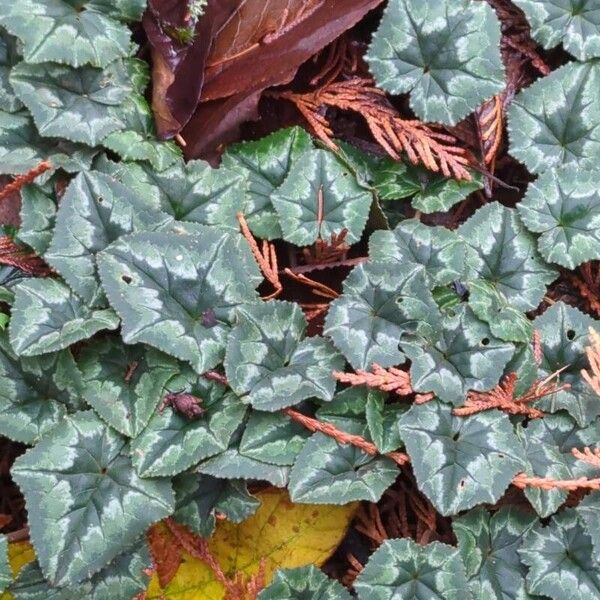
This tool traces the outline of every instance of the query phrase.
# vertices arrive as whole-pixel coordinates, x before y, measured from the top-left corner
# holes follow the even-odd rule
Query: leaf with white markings
[[[33,248],[38,255],[43,255],[48,248],[52,239],[56,216],[57,208],[54,198],[37,185],[27,185],[21,191],[21,207],[20,216],[21,222],[18,234],[18,239]]]
[[[0,535],[0,594],[3,592],[13,579],[8,558],[8,540],[4,535]]]
[[[272,582],[258,595],[257,600],[300,600],[309,598],[313,600],[351,600],[350,593],[337,581],[329,578],[314,565],[293,569],[282,569],[277,571]]]
[[[9,81],[9,75],[12,67],[20,61],[20,57],[17,48],[17,43],[15,38],[4,31],[0,29],[0,110],[10,112],[15,112],[24,106],[14,93]]]

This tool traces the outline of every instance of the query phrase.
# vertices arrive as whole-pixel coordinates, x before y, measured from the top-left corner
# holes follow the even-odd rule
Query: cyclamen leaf
[[[20,356],[34,356],[60,350],[82,340],[87,340],[100,330],[115,330],[119,325],[119,319],[112,309],[92,310],[63,283],[54,278],[24,280],[15,286],[15,297],[9,329],[10,341],[15,352]]]
[[[585,598],[591,599],[600,597],[600,574],[596,563],[592,557],[593,548],[590,536],[585,531],[575,511],[565,510],[554,517],[548,526],[537,525],[526,537],[519,553],[523,562],[531,568],[526,578],[528,591],[533,594],[539,594],[547,596],[554,600],[579,600]]]
[[[534,309],[538,306],[546,292],[546,286],[556,279],[557,273],[542,260],[536,250],[534,237],[525,229],[516,211],[494,202],[482,207],[458,229],[458,233],[471,249],[468,259],[472,269],[471,279],[480,278],[486,281],[502,295],[510,305],[523,312]]]
[[[245,142],[228,147],[222,158],[224,167],[243,173],[248,182],[247,201],[244,211],[249,227],[256,236],[263,239],[274,239],[282,236],[278,216],[272,203],[272,197],[285,180],[292,166],[303,153],[313,148],[312,139],[300,126],[287,129],[283,129],[257,141]]]
[[[341,505],[358,500],[378,501],[386,490],[395,480],[399,472],[397,466],[388,458],[371,456],[350,444],[340,444],[332,438],[317,432],[306,441],[290,473],[289,490],[292,501],[299,503],[321,503]]]
[[[456,2],[449,0],[391,0],[366,56],[378,86],[394,94],[410,93],[410,106],[420,119],[454,125],[483,102],[501,91],[504,86],[504,72],[499,50],[500,30],[498,21],[492,9],[485,4],[463,0]]]
[[[436,335],[422,340],[417,336],[411,336],[400,341],[401,348],[412,363],[410,369],[412,387],[419,392],[433,392],[443,401],[458,405],[462,403],[470,389],[481,391],[489,390],[497,384],[506,365],[514,353],[514,346],[498,339],[491,334],[488,325],[475,317],[469,308],[463,305],[442,317],[442,326]]]
[[[366,417],[366,402],[368,395],[368,390],[360,386],[353,387],[352,386],[344,389],[336,394],[331,402],[321,404],[315,414],[316,418],[321,421],[331,424],[343,431],[352,431],[352,433],[368,438],[370,434],[368,428]]]
[[[4,30],[0,30],[0,110],[10,112],[15,112],[24,106],[16,96],[9,82],[9,75],[12,67],[20,61],[20,58],[17,49],[16,39],[9,35]]]
[[[349,230],[346,239],[351,244],[359,240],[366,224],[373,198],[370,190],[359,183],[353,173],[333,154],[324,150],[311,150],[303,153],[291,166],[284,182],[270,198],[279,216],[283,237],[287,241],[299,246],[307,246],[319,239],[329,239],[331,234],[338,233],[343,229]]]
[[[540,79],[517,95],[512,102],[508,111],[508,128],[510,140],[509,153],[523,163],[531,172],[540,173],[550,168],[570,163],[580,166],[597,164],[600,157],[600,104],[597,100],[595,90],[600,86],[598,65],[592,62],[583,64],[571,62]]]
[[[257,600],[302,600],[308,598],[312,600],[351,600],[350,594],[338,581],[328,578],[323,572],[312,565],[294,569],[283,569],[276,572],[272,582],[258,595]]]
[[[98,255],[99,274],[105,291],[110,301],[122,318],[122,338],[128,344],[143,342],[191,364],[200,373],[212,368],[222,360],[227,336],[236,306],[257,299],[255,288],[262,279],[245,241],[239,234],[230,234],[214,227],[210,228],[197,225],[189,234],[184,227],[177,230],[181,233],[164,232],[138,233],[122,237]],[[206,318],[207,314],[214,315],[215,324]]]
[[[2,593],[11,582],[13,578],[8,558],[8,540],[4,535],[0,535],[0,593]]]
[[[538,375],[542,379],[566,367],[560,374],[560,382],[570,384],[571,388],[561,390],[544,398],[537,403],[538,408],[553,413],[564,409],[582,426],[589,424],[600,414],[600,399],[589,387],[581,377],[580,370],[588,366],[584,351],[588,343],[588,331],[590,327],[599,328],[598,322],[577,309],[562,302],[557,302],[534,320],[534,328],[540,332],[541,339],[542,359]]]
[[[52,239],[57,209],[56,203],[51,196],[46,194],[42,188],[36,185],[28,185],[21,189],[21,203],[20,218],[21,222],[17,238],[31,247],[40,256],[46,252]]]
[[[189,391],[201,400],[201,407],[206,411],[197,418],[188,419],[170,407],[165,407],[163,411],[155,413],[142,433],[132,441],[132,459],[138,473],[142,477],[172,476],[193,466],[203,459],[221,452],[227,448],[234,433],[244,418],[246,407],[234,394],[228,393],[224,394],[222,387],[204,380],[198,380],[197,384]]]
[[[465,274],[465,268],[467,247],[465,242],[454,232],[443,227],[430,227],[417,220],[403,220],[393,231],[376,230],[369,239],[369,257],[373,262],[400,263],[408,263],[418,265],[422,265],[429,278],[438,285],[447,285],[460,278]]]
[[[515,4],[524,11],[532,28],[532,36],[545,48],[552,48],[561,43],[567,51],[580,60],[585,60],[600,56],[600,18],[597,4],[592,0],[515,0]]]
[[[189,473],[183,473],[173,480],[176,497],[176,509],[173,517],[177,522],[185,525],[193,532],[202,537],[210,537],[215,529],[217,511],[226,516],[228,520],[234,523],[239,523],[250,517],[256,511],[260,504],[259,500],[248,492],[245,482],[240,480],[219,479],[208,475],[200,475]]]
[[[524,538],[536,522],[535,517],[511,507],[504,507],[492,515],[483,508],[477,508],[464,515],[453,520],[452,526],[458,541],[458,547],[465,566],[470,588],[475,599],[497,600],[522,599],[529,598],[525,586],[525,577],[527,570],[521,562],[517,553]]]
[[[23,456],[17,459],[12,469],[12,475],[24,494],[28,509],[31,538],[44,575],[55,585],[75,584],[98,571],[125,549],[134,543],[151,524],[169,515],[174,509],[173,493],[168,480],[140,480],[134,472],[125,440],[89,411],[77,414],[64,420]]]
[[[125,436],[136,437],[148,423],[154,411],[164,396],[166,383],[179,371],[177,361],[153,349],[138,345],[133,346],[122,344],[120,339],[107,337],[93,342],[84,348],[78,358],[78,366],[82,374],[84,398],[103,420]]]
[[[105,70],[92,67],[81,67],[77,69],[52,63],[30,64],[23,62],[14,67],[10,76],[10,81],[18,97],[30,111],[41,136],[55,136],[93,146],[98,145],[108,134],[121,129],[125,126],[116,109],[132,91],[127,72],[122,63],[118,61],[110,64]]]
[[[452,408],[437,401],[433,401],[426,404],[413,406],[399,421],[400,434],[411,460],[419,488],[442,515],[451,515],[483,503],[496,503],[504,493],[513,477],[525,468],[525,454],[507,415],[495,410],[483,412],[465,418],[452,415]]]
[[[593,557],[595,561],[600,561],[600,492],[593,491],[583,499],[583,501],[575,509],[581,520],[585,526],[585,532],[591,537],[593,546]]]
[[[408,600],[471,600],[471,595],[465,574],[465,569],[459,555],[458,550],[448,545],[436,542],[422,546],[409,539],[394,539],[385,541],[371,556],[367,564],[354,583],[359,600],[392,600],[399,597]]]
[[[439,328],[439,310],[430,292],[422,269],[413,265],[374,263],[369,263],[356,266],[343,283],[343,294],[331,303],[325,322],[324,334],[330,337],[354,369],[370,369],[374,362],[385,368],[404,363],[404,356],[399,347],[400,337],[406,333],[417,333],[429,334]]]
[[[95,305],[104,298],[97,273],[95,257],[98,253],[123,235],[136,231],[162,229],[173,220],[160,210],[157,205],[131,192],[128,188],[106,175],[91,171],[79,174],[69,185],[61,201],[56,218],[56,225],[50,247],[43,258],[60,273],[69,285],[87,304]]]
[[[587,171],[575,165],[570,164],[559,168],[547,171],[540,176],[537,181],[530,183],[524,199],[517,206],[524,224],[531,231],[541,234],[538,240],[538,248],[546,260],[556,263],[569,269],[573,269],[586,261],[600,259],[600,194],[597,186],[599,171]]]
[[[397,425],[400,415],[408,409],[405,405],[398,403],[386,404],[384,395],[375,390],[369,390],[367,397],[366,412],[366,417],[370,434],[379,452],[384,453],[390,452],[396,450],[403,445]]]
[[[329,341],[317,336],[305,338],[306,321],[300,307],[294,303],[272,301],[239,308],[237,323],[229,336],[224,364],[228,383],[238,396],[247,396],[247,400],[254,408],[271,412],[296,404],[305,399],[313,397],[328,401],[333,398],[336,383],[331,372],[343,369],[343,360]]]

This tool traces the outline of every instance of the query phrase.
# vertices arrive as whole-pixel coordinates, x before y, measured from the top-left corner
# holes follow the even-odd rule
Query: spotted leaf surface
[[[384,457],[372,457],[351,444],[340,444],[335,440],[321,433],[315,433],[305,444],[298,456],[290,474],[289,491],[293,502],[309,503],[344,504],[358,500],[378,501],[389,486],[394,482],[399,472],[394,462]]]
[[[433,0],[393,0],[388,6],[367,54],[368,63],[378,85],[393,94],[410,93],[410,106],[421,120],[455,124],[489,98],[502,90],[504,73],[499,51],[500,28],[494,12],[487,5],[466,0],[457,2]]]
[[[120,320],[112,309],[104,309],[92,310],[63,283],[56,279],[27,279],[15,286],[15,299],[9,329],[10,341],[15,352],[21,356],[34,356],[60,350],[82,340],[86,340],[99,331],[117,329]]]
[[[247,306],[238,310],[238,320],[228,339],[225,361],[225,370],[230,386],[240,396],[244,395],[253,407],[260,410],[273,411],[296,404],[305,399],[313,397],[328,401],[332,399],[335,391],[335,381],[330,373],[343,368],[343,360],[329,341],[319,337],[305,337],[306,323],[303,313],[297,304],[277,301]]]
[[[97,572],[129,546],[154,522],[170,514],[174,508],[173,492],[169,480],[140,479],[134,472],[125,439],[109,428],[92,411],[79,413],[63,421],[23,456],[18,458],[12,469],[12,475],[24,493],[30,515],[29,520],[31,538],[44,575],[55,585],[75,584]]]
[[[122,336],[126,343],[144,342],[189,363],[200,373],[214,367],[223,357],[225,342],[236,305],[257,299],[255,288],[262,279],[244,240],[236,234],[229,234],[219,229],[196,226],[195,233],[187,233],[183,228],[179,233],[169,232],[139,233],[121,238],[99,254],[99,271],[103,286],[111,304],[122,318]]]
[[[124,234],[139,231],[160,229],[167,225],[172,219],[150,200],[136,194],[120,183],[101,173],[90,171],[79,174],[69,185],[60,203],[51,244],[43,258],[60,273],[69,285],[86,303],[95,304],[104,299],[97,273],[95,255]]]
[[[541,332],[542,362],[537,375],[544,378],[566,366],[559,376],[560,382],[570,384],[570,389],[562,390],[546,397],[538,403],[539,407],[549,412],[565,410],[582,426],[589,424],[600,414],[600,399],[581,378],[580,370],[589,366],[585,357],[584,349],[588,344],[588,331],[591,326],[598,330],[598,322],[575,308],[562,302],[558,302],[534,320],[534,328]]]
[[[468,307],[463,305],[443,317],[439,331],[424,340],[417,336],[400,341],[401,348],[411,361],[410,371],[413,388],[420,392],[434,392],[442,401],[461,405],[470,389],[482,391],[491,389],[498,383],[504,368],[514,353],[514,346],[495,337],[491,333],[487,324],[477,318]]]
[[[572,510],[565,510],[553,518],[549,525],[545,526],[538,524],[527,536],[519,552],[522,560],[529,568],[527,579],[527,588],[530,593],[548,596],[553,600],[577,600],[581,598],[600,598],[600,575],[596,564],[592,557],[593,548],[591,538],[586,532],[576,513]]]
[[[504,507],[492,515],[482,508],[477,508],[464,515],[453,520],[453,529],[457,538],[459,551],[464,564],[469,585],[474,598],[485,598],[491,600],[499,600],[528,598],[525,582],[526,567],[520,562],[518,552],[524,538],[534,525],[536,521],[535,517],[512,507]]]
[[[397,263],[407,263],[422,266],[431,281],[438,285],[447,285],[462,277],[465,271],[467,247],[464,241],[454,232],[443,227],[430,227],[417,220],[403,220],[393,231],[377,230],[371,236],[369,242],[369,258],[375,262]]]
[[[577,59],[584,60],[600,56],[600,9],[594,0],[515,0],[515,4],[523,10],[532,28],[532,36],[545,48],[552,48],[560,44]]]
[[[530,171],[537,173],[569,163],[577,165],[596,164],[600,155],[600,105],[594,97],[600,75],[598,65],[591,63],[570,63],[553,71],[549,76],[540,79],[517,95],[508,110],[508,127],[510,142],[510,154],[523,163]]]
[[[30,110],[37,128],[42,136],[54,136],[89,145],[95,146],[110,133],[124,128],[125,124],[119,116],[116,109],[132,91],[127,72],[122,63],[116,61],[103,70],[92,67],[75,68],[53,63],[30,64],[22,62],[11,71],[10,81],[18,97]]]
[[[359,240],[367,221],[372,201],[372,193],[368,188],[359,183],[353,173],[333,154],[324,150],[313,150],[302,154],[291,167],[285,180],[271,198],[279,217],[284,240],[299,246],[307,246],[319,239],[329,239],[333,233],[339,233],[344,228],[348,230],[346,239],[350,244]]]
[[[238,172],[242,172],[247,180],[246,202],[244,211],[249,227],[256,236],[263,239],[271,239],[281,237],[281,229],[278,216],[272,203],[272,198],[286,178],[292,166],[301,155],[313,147],[311,139],[304,129],[296,127],[278,131],[260,140],[242,143],[229,147],[223,156],[223,165]]]
[[[525,197],[517,206],[526,228],[540,235],[537,243],[541,254],[549,261],[572,270],[586,261],[600,259],[600,235],[597,230],[600,225],[600,194],[597,186],[598,172],[585,170],[573,165],[569,165],[545,172],[534,182],[530,184]]]
[[[385,541],[371,556],[367,564],[353,585],[360,600],[392,600],[396,598],[408,598],[416,600],[465,600],[471,598],[463,564],[457,550],[451,546],[437,542],[422,546],[409,539],[396,539]]]
[[[324,333],[329,336],[354,368],[368,369],[375,363],[387,367],[404,363],[404,356],[399,347],[400,338],[405,333],[432,333],[439,325],[440,316],[435,302],[428,288],[423,270],[414,266],[368,263],[356,267],[343,283],[343,294],[331,303],[326,320]]]
[[[200,406],[206,411],[198,417],[190,419],[170,407],[166,407],[161,411],[156,412],[144,430],[132,443],[132,459],[138,473],[143,477],[172,476],[183,471],[196,464],[201,460],[224,451],[228,446],[232,436],[244,418],[246,407],[235,395],[230,393],[224,394],[222,386],[199,379],[189,392],[201,400]]]
[[[480,413],[466,418],[454,416],[451,408],[437,401],[422,405],[414,406],[399,420],[400,434],[410,457],[419,487],[440,513],[446,515],[455,514],[479,504],[496,502],[504,493],[513,477],[524,468],[525,454],[507,415],[494,410]]]
[[[310,598],[314,600],[351,600],[350,593],[337,581],[329,578],[321,571],[312,565],[293,569],[283,569],[276,572],[272,582],[258,596],[258,600],[301,600],[305,598]]]

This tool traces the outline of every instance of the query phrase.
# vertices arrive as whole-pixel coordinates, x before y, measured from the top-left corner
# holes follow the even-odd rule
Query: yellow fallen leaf
[[[13,578],[16,577],[24,566],[35,559],[35,554],[30,543],[25,541],[13,542],[8,544],[8,556]],[[9,592],[5,592],[0,595],[0,600],[10,600],[14,597]]]
[[[262,504],[255,514],[240,524],[219,520],[215,533],[209,541],[210,550],[227,576],[233,578],[236,573],[243,573],[247,578],[257,573],[262,558],[265,565],[265,579],[268,584],[277,568],[293,568],[312,564],[318,566],[322,565],[338,546],[345,534],[358,504],[354,503],[343,506],[296,504],[291,502],[285,490],[269,489],[256,494]],[[156,574],[152,578],[147,595],[147,600],[223,600],[225,593],[222,584],[216,580],[212,572],[205,563],[183,552],[183,562],[170,584],[161,591]]]

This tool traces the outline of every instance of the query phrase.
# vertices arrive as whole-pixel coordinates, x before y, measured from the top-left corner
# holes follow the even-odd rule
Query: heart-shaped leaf
[[[450,515],[483,503],[494,503],[503,495],[512,478],[525,467],[525,454],[507,415],[495,410],[483,412],[466,418],[454,416],[450,407],[437,401],[433,401],[426,404],[413,406],[399,421],[400,434],[411,460],[419,488],[442,515]]]
[[[257,600],[300,600],[307,598],[322,600],[352,600],[349,592],[337,581],[329,578],[321,571],[312,565],[294,569],[283,569],[276,572],[272,582],[258,595]]]
[[[238,321],[229,336],[224,364],[228,382],[238,396],[247,396],[247,400],[254,408],[271,412],[296,404],[305,399],[313,397],[328,401],[332,399],[335,391],[335,382],[331,372],[343,369],[343,360],[329,341],[317,336],[305,338],[306,323],[303,313],[297,304],[278,301],[246,306],[238,310]]]
[[[23,456],[19,457],[12,468],[12,475],[24,494],[29,514],[30,535],[44,575],[55,585],[75,584],[97,572],[126,548],[134,543],[150,524],[170,514],[174,508],[173,494],[169,480],[139,479],[133,469],[125,439],[106,426],[92,411],[78,413],[64,420]]]
[[[126,343],[146,343],[182,360],[188,361],[200,373],[212,368],[223,358],[226,338],[236,305],[257,299],[255,288],[262,279],[245,241],[239,234],[231,234],[214,227],[210,228],[197,225],[187,233],[185,228],[178,229],[179,233],[171,232],[137,233],[119,239],[98,255],[99,272],[105,292],[122,319],[122,337]]]

